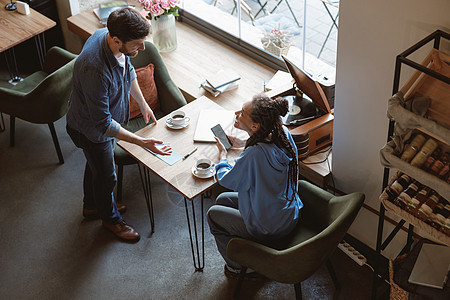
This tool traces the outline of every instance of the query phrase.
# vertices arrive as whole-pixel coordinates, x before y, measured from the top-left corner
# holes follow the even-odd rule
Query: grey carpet
[[[123,218],[141,233],[142,239],[136,244],[123,243],[102,228],[100,221],[85,221],[82,216],[82,177],[84,166],[84,157],[81,151],[74,146],[65,131],[65,118],[55,123],[65,161],[64,165],[59,165],[48,127],[16,120],[16,147],[9,147],[9,118],[5,115],[6,131],[0,133],[0,243],[0,299],[230,299],[236,282],[225,277],[223,273],[223,261],[218,253],[212,236],[205,221],[205,268],[203,272],[194,271],[183,199],[169,199],[167,191],[167,185],[154,176],[151,177],[155,216],[155,233],[151,235],[148,215],[137,167],[133,165],[124,167],[124,181],[123,202],[129,207]],[[358,266],[337,250],[332,259],[344,287],[341,292],[335,295],[335,299],[366,299],[370,294],[371,272]],[[271,282],[245,282],[241,299],[291,299],[295,298],[293,286]],[[302,284],[304,299],[333,299],[334,287],[325,267]],[[205,213],[212,203],[212,199],[205,199]],[[354,283],[355,278],[361,282]]]

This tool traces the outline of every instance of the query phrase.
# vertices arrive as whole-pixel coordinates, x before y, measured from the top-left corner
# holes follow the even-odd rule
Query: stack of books
[[[221,94],[228,91],[232,90],[238,87],[241,78],[240,75],[233,71],[234,70],[221,70],[217,73],[211,77],[205,80],[200,86],[209,92],[212,96],[216,97]]]
[[[94,14],[99,18],[100,22],[103,26],[107,24],[107,20],[110,14],[115,10],[120,9],[124,7],[128,7],[129,6],[127,1],[125,0],[116,0],[118,1],[113,1],[102,3],[100,3],[98,8],[94,9]]]

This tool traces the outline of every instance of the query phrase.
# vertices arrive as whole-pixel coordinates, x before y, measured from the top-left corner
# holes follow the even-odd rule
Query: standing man
[[[126,206],[114,202],[113,190],[117,180],[115,171],[114,154],[114,137],[147,148],[156,153],[167,155],[171,153],[170,147],[156,147],[163,141],[152,138],[142,138],[122,128],[120,124],[128,122],[129,118],[129,102],[130,90],[133,97],[138,103],[146,124],[151,118],[156,124],[156,118],[144,98],[138,84],[135,71],[130,62],[129,56],[133,57],[137,55],[139,50],[145,50],[144,42],[149,32],[149,22],[134,9],[124,8],[111,13],[107,22],[107,28],[97,30],[86,42],[75,63],[73,75],[73,87],[69,102],[69,109],[67,115],[67,131],[76,146],[82,149],[87,160],[84,174],[83,187],[84,194],[83,203],[83,216],[88,219],[94,219],[100,217],[104,228],[110,231],[120,239],[136,243],[140,238],[139,233],[122,219],[121,214],[126,210]]]

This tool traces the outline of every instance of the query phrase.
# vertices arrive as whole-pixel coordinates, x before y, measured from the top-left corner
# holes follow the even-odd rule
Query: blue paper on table
[[[182,156],[177,153],[173,151],[172,152],[170,155],[163,155],[157,154],[146,148],[143,148],[154,155],[168,164],[171,165],[175,164],[175,163],[181,159],[182,159]],[[165,146],[165,144],[164,144],[156,146],[159,148],[161,148]]]

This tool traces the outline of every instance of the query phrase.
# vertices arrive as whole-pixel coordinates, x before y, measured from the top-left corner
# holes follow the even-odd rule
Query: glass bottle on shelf
[[[416,134],[414,138],[412,139],[411,143],[406,146],[400,158],[405,161],[410,162],[411,160],[417,152],[423,145],[425,143],[426,139],[422,134]]]
[[[411,161],[411,165],[416,167],[421,168],[430,154],[431,154],[435,151],[438,146],[438,144],[434,139],[430,138],[429,138],[417,153]]]
[[[418,183],[415,179],[404,191],[402,191],[396,199],[394,203],[395,204],[401,208],[404,209],[411,203],[413,197],[417,194],[418,190]]]
[[[441,155],[439,159],[438,159],[433,163],[429,169],[429,173],[434,174],[432,175],[438,176],[438,175],[441,170],[449,161],[449,152],[446,152]]]
[[[449,174],[450,165],[449,167],[449,162],[447,162],[441,169],[439,173],[438,172],[438,177],[445,180],[445,177],[446,179],[448,172]]]
[[[429,155],[422,167],[426,172],[436,160],[441,156],[442,152],[441,148],[437,148],[430,156]]]
[[[427,196],[431,188],[424,186],[419,189],[419,190],[417,194],[412,198],[410,203],[409,204],[406,208],[408,212],[417,216],[417,208],[419,208],[428,200]]]
[[[408,175],[404,174],[403,174],[397,178],[391,185],[386,188],[386,192],[388,195],[388,200],[392,202],[396,201],[395,200],[398,196],[409,184],[411,180],[411,179]]]
[[[434,192],[429,193],[428,199],[424,202],[417,212],[416,215],[418,218],[425,222],[426,221],[430,218],[432,214],[435,207],[439,201],[439,198],[437,194],[433,191]],[[429,190],[427,191],[430,191],[430,187]]]
[[[444,225],[441,227],[440,231],[450,236],[450,205],[448,202],[445,207],[446,217]]]
[[[445,226],[445,222],[446,220],[450,215],[450,210],[448,210],[450,206],[446,205],[449,203],[442,197],[440,197],[438,203],[433,211],[433,214],[430,221],[430,225],[437,229],[437,230],[441,230],[441,228]]]
[[[450,236],[450,217],[447,217],[445,221],[445,225],[442,227],[441,228],[441,232],[442,232],[447,235]]]

